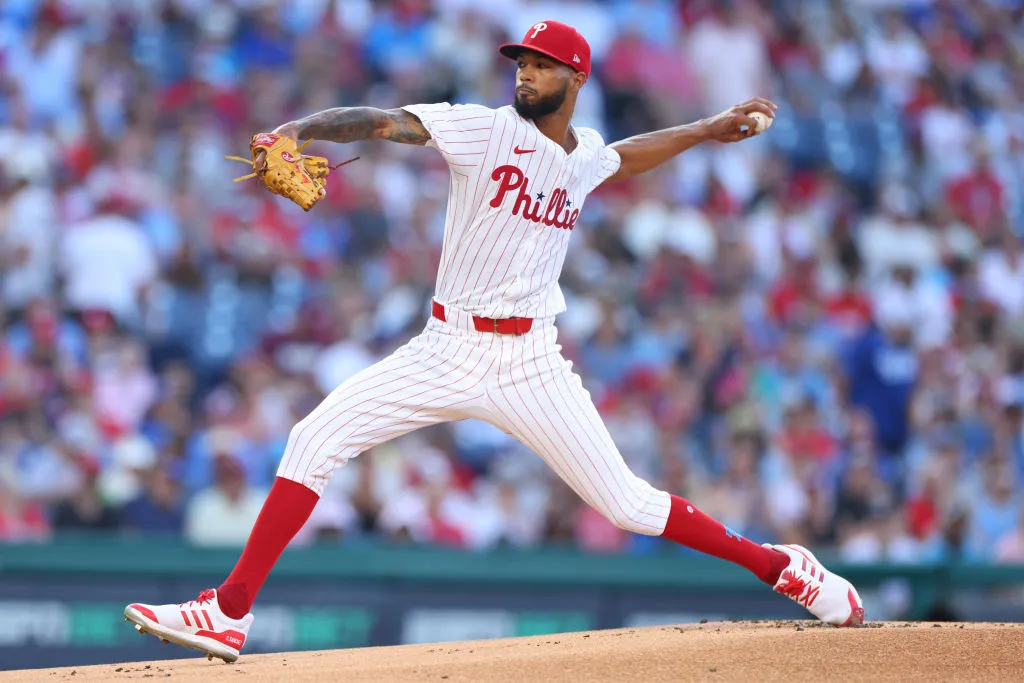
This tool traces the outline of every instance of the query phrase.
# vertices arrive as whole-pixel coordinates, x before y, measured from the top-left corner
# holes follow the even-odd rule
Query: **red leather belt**
[[[499,319],[486,318],[473,315],[474,328],[480,332],[488,332],[498,334],[521,335],[528,333],[532,327],[533,319],[518,317]],[[434,300],[432,304],[432,316],[446,323],[446,316],[444,306]]]

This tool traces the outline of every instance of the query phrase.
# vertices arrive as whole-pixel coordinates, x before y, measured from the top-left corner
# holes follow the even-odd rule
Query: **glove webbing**
[[[236,155],[225,155],[225,159],[237,161],[250,165],[254,170],[253,172],[243,176],[234,179],[233,182],[237,182],[255,177],[259,174],[256,170],[255,162],[251,159],[247,159]],[[334,170],[342,166],[359,159],[358,156],[351,159],[329,167],[330,170]],[[310,144],[315,140],[311,138],[296,149],[299,154]]]

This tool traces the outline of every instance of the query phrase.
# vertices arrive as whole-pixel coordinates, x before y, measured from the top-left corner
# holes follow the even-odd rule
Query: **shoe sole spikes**
[[[134,622],[130,622],[134,625],[136,631],[141,635],[146,635],[152,633],[147,630],[141,625]],[[162,645],[168,645],[171,641],[165,638],[158,636]],[[205,653],[209,662],[215,658],[215,655],[211,653]],[[232,660],[225,658],[217,657],[226,663],[231,663]],[[124,622],[129,622],[128,616],[123,618]],[[185,645],[187,647],[191,646]]]

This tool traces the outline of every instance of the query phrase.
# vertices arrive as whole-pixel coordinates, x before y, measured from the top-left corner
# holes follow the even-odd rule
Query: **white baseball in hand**
[[[753,134],[758,135],[762,133],[772,125],[774,118],[758,111],[756,111],[749,114],[749,116],[755,123]]]

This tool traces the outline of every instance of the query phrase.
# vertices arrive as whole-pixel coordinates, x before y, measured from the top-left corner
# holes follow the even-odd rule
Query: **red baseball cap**
[[[557,21],[541,21],[529,28],[521,44],[504,44],[499,48],[500,54],[515,60],[524,49],[532,50],[550,57],[576,70],[589,76],[591,67],[591,54],[589,45],[584,37],[573,27]]]

